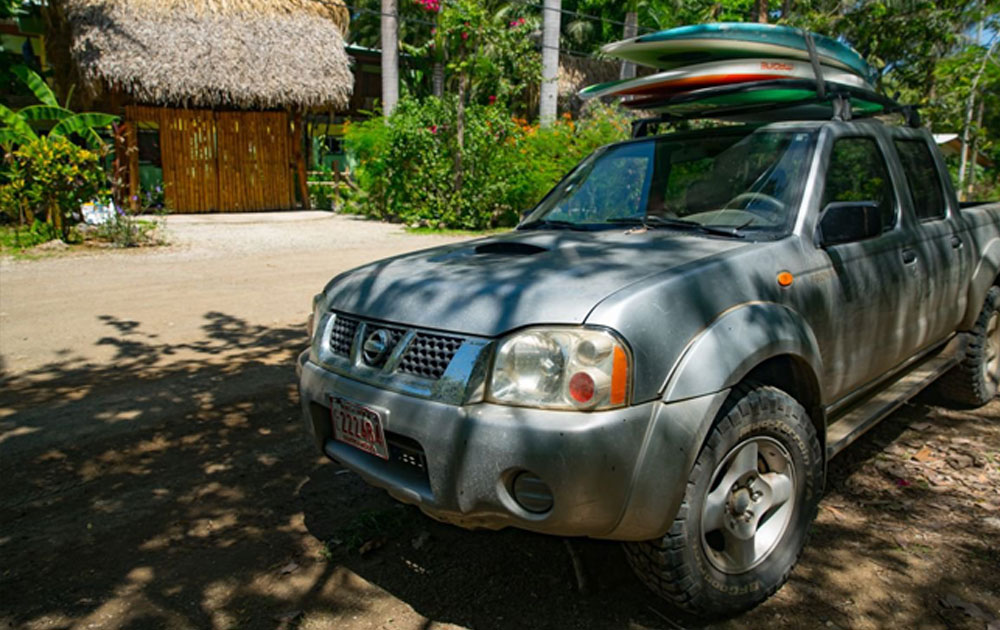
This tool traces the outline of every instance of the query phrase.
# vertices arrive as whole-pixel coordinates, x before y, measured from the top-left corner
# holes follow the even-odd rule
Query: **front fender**
[[[814,374],[821,374],[821,355],[813,332],[799,314],[786,306],[771,302],[754,302],[740,305],[724,312],[688,344],[669,374],[661,389],[663,402],[672,402],[698,397],[736,386],[755,366],[770,358],[783,355],[792,355],[800,358],[810,365]]]

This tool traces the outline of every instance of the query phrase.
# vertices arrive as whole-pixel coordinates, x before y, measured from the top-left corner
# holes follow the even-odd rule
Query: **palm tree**
[[[398,51],[399,47],[398,39],[399,31],[397,0],[381,0],[381,59],[383,112],[386,117],[391,115],[398,101],[399,69]]]
[[[542,66],[542,79],[540,95],[540,121],[543,126],[551,125],[555,120],[557,112],[559,53],[559,41],[561,10],[561,0],[544,0],[543,11]]]
[[[627,10],[624,22],[624,29],[623,34],[625,40],[636,36],[638,31],[638,0],[630,0],[627,4]],[[634,63],[626,61],[622,61],[620,76],[623,80],[636,77],[636,67]]]

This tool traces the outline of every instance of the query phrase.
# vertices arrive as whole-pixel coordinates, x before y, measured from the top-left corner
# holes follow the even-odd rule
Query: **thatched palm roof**
[[[69,54],[75,63],[78,75],[88,88],[117,88],[143,103],[200,107],[272,108],[346,105],[353,89],[353,79],[343,41],[350,15],[341,0],[53,0],[49,5],[69,32]]]

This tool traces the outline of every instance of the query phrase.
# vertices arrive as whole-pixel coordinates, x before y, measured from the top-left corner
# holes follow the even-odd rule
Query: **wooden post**
[[[296,112],[294,116],[292,137],[293,151],[296,163],[302,207],[305,211],[311,209],[308,189],[306,167],[302,146],[303,140],[303,117],[301,112]]]
[[[128,167],[128,207],[134,212],[138,210],[139,205],[138,201],[139,189],[139,163],[137,135],[137,122],[132,120],[125,122],[124,129],[127,161]]]

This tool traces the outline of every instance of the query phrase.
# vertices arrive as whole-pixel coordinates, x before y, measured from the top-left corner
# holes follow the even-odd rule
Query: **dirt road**
[[[516,531],[472,533],[432,522],[315,455],[300,428],[292,360],[304,342],[303,323],[311,295],[335,272],[372,259],[449,240],[408,235],[393,227],[316,213],[274,217],[172,218],[173,246],[159,250],[97,253],[34,261],[0,261],[0,347],[4,376],[0,397],[0,628],[276,628],[327,629],[674,628],[678,625],[630,574],[616,544],[579,540],[570,543],[585,567],[586,593],[579,592],[565,541]],[[811,543],[788,585],[766,605],[720,628],[983,628],[1000,613],[1000,401],[978,411],[946,411],[927,395],[903,409],[835,461]]]

